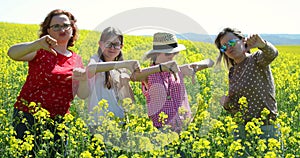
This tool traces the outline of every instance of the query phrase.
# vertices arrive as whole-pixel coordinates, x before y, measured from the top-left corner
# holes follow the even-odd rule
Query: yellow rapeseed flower
[[[262,130],[261,130],[260,126],[255,125],[255,123],[250,121],[249,123],[248,121],[245,127],[246,132],[250,134],[251,135],[256,135],[263,134]]]
[[[43,139],[45,140],[49,140],[53,138],[54,138],[54,137],[53,133],[49,130],[48,129],[44,131],[43,132]]]
[[[266,153],[264,157],[265,158],[277,158],[276,153],[272,152],[271,152],[270,151]]]
[[[166,120],[168,117],[168,115],[163,112],[162,111],[159,115],[159,120],[157,121],[161,122],[164,126]]]
[[[258,146],[256,148],[258,151],[263,152],[267,149],[267,147],[265,143],[266,143],[266,140],[262,139],[258,140]]]
[[[215,153],[214,157],[219,158],[224,158],[224,154],[223,153],[218,151],[218,152]]]
[[[84,151],[84,152],[80,154],[80,158],[93,158],[91,153],[88,151]]]
[[[275,150],[280,148],[280,143],[277,139],[271,138],[269,138],[268,141],[268,147],[270,151],[275,151]]]

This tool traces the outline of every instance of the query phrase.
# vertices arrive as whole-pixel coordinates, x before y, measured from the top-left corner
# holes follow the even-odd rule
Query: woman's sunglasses
[[[48,28],[51,28],[53,31],[58,32],[56,31],[66,30],[70,30],[71,28],[71,24],[64,24],[62,25],[56,24],[53,25]]]
[[[224,44],[219,48],[220,52],[225,53],[227,51],[228,47],[234,47],[239,39],[232,39],[230,40],[226,43]]]

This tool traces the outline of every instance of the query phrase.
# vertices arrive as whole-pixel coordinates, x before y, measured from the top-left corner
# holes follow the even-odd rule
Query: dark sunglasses
[[[239,39],[232,39],[230,40],[226,43],[222,45],[219,49],[222,53],[225,53],[229,47],[234,47],[236,44],[238,40],[241,40]]]
[[[105,43],[105,48],[112,48],[113,47],[115,49],[121,49],[121,45],[122,46],[120,42],[115,42],[117,43],[108,42],[110,43]]]
[[[165,53],[164,52],[165,56],[176,55],[180,52],[175,52],[173,53]]]
[[[71,24],[64,24],[62,25],[56,24],[53,25],[48,28],[50,28],[54,31],[57,32],[55,31],[67,30],[71,29]]]

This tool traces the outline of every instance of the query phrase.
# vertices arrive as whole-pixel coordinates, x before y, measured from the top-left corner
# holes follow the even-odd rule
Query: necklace
[[[160,77],[163,82],[163,85],[165,90],[167,94],[167,95],[166,99],[169,100],[172,98],[170,94],[170,84],[171,86],[170,78],[170,74],[169,72],[167,78],[169,79],[166,81],[168,85],[168,87],[166,87],[164,79],[160,71],[159,73]]]

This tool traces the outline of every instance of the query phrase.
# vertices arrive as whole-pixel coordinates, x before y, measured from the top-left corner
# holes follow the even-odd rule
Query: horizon
[[[138,33],[136,34],[129,34],[123,33],[127,35],[138,36],[151,36],[156,32],[158,31],[156,30],[151,30],[148,32],[146,33],[153,32],[153,34],[141,34],[140,32],[142,31],[137,31]],[[291,34],[287,33],[263,33],[259,35],[299,35],[300,37],[300,33]],[[6,22],[0,21],[2,23],[14,24],[27,25],[40,25],[38,24],[22,23],[12,22]],[[183,32],[185,33],[177,34],[175,35],[190,34],[205,35],[214,36],[218,34],[199,34],[191,32]],[[95,31],[99,31],[97,30],[81,29],[79,27],[79,30]],[[135,31],[131,32],[131,33],[135,33],[133,32]],[[249,34],[244,34],[247,35]]]

